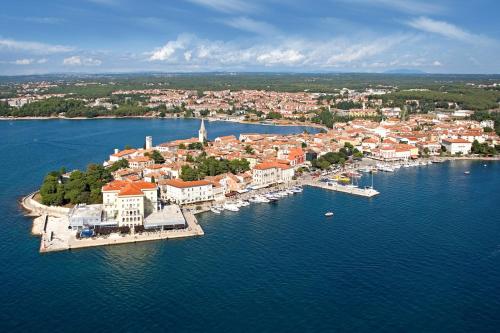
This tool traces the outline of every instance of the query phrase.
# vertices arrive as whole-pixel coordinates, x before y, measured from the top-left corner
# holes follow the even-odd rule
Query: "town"
[[[492,121],[444,117],[426,114],[415,114],[405,119],[396,115],[380,121],[361,119],[335,123],[332,129],[288,135],[243,133],[238,136],[222,136],[209,141],[204,118],[200,121],[199,136],[154,144],[152,136],[146,136],[143,147],[116,148],[101,166],[96,166],[93,172],[108,173],[109,177],[101,176],[104,183],[86,196],[71,186],[82,181],[82,171],[64,172],[46,178],[39,191],[23,199],[24,206],[40,215],[34,226],[34,232],[42,235],[41,253],[82,247],[204,235],[194,214],[209,211],[219,215],[222,211],[238,211],[240,207],[255,203],[275,202],[284,196],[301,192],[304,185],[368,197],[379,194],[373,186],[360,187],[357,183],[362,174],[381,172],[394,172],[397,168],[421,166],[456,158],[473,158],[496,155],[499,147],[499,135],[487,129],[496,126]]]

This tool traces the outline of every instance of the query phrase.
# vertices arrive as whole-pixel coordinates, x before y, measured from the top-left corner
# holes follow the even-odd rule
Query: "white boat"
[[[394,168],[391,167],[387,165],[379,164],[377,166],[378,170],[386,172],[393,172],[395,171]]]
[[[235,204],[228,203],[226,203],[223,205],[224,209],[235,212],[240,210],[239,209]]]
[[[465,171],[464,173],[465,175],[469,175],[470,173],[470,171]]]
[[[277,201],[280,197],[271,193],[269,193],[265,195],[265,199],[266,197],[269,201],[274,202],[272,201]]]
[[[326,215],[324,216],[329,217],[331,217],[335,214],[332,212],[328,212],[324,214]]]
[[[221,214],[221,211],[213,207],[210,208],[210,209],[213,213],[217,214]]]
[[[303,192],[303,189],[300,187],[294,187],[290,190],[294,193],[299,193]]]
[[[262,202],[256,197],[258,196],[255,196],[248,199],[248,201],[252,203],[257,203]]]
[[[265,203],[269,203],[270,201],[269,199],[264,196],[260,195],[258,195],[257,198],[259,201],[260,202]]]
[[[363,167],[365,168],[360,168],[359,171],[362,172],[367,173],[371,172],[372,169],[369,167]]]
[[[241,206],[244,207],[248,206],[251,204],[247,201],[243,200],[241,202]]]

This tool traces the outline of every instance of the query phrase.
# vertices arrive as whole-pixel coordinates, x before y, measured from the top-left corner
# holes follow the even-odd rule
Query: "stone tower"
[[[152,136],[146,136],[145,143],[145,149],[152,149],[153,145],[153,140]]]
[[[204,121],[204,119],[202,119],[202,120],[198,135],[199,141],[199,142],[203,143],[203,142],[207,141],[207,132],[205,128]]]

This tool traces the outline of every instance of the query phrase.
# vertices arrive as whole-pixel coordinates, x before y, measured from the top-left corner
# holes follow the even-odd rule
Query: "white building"
[[[294,174],[294,167],[276,162],[264,162],[256,165],[252,170],[252,185],[254,186],[263,187],[274,184],[281,183],[286,183],[292,181]]]
[[[446,149],[446,151],[453,155],[459,153],[466,155],[470,153],[472,144],[468,141],[463,139],[443,139],[441,143]]]
[[[112,163],[118,161],[122,159],[130,159],[135,157],[139,154],[137,150],[135,149],[127,149],[120,151],[117,149],[115,149],[113,155],[112,153],[109,157],[109,161]]]
[[[211,182],[203,180],[195,181],[185,181],[178,179],[169,179],[161,182],[160,186],[162,199],[167,200],[179,204],[189,204],[199,202],[210,201],[214,200],[213,184]]]
[[[137,182],[131,182],[119,180],[115,180],[102,187],[103,199],[104,219],[109,220],[113,220],[117,222],[119,226],[127,226],[131,227],[135,225],[142,225],[145,217],[158,210],[158,197],[156,184],[141,181]]]
[[[483,128],[487,128],[486,127],[493,129],[494,127],[494,120],[484,120],[480,122],[480,126]]]

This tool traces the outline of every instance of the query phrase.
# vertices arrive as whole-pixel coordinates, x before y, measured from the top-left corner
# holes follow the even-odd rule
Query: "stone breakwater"
[[[71,209],[66,207],[48,206],[44,205],[35,200],[34,197],[40,192],[36,191],[29,194],[21,199],[21,204],[24,209],[28,211],[30,216],[38,216],[47,215],[57,217],[64,217],[68,215]]]

